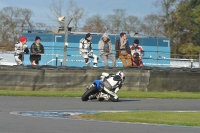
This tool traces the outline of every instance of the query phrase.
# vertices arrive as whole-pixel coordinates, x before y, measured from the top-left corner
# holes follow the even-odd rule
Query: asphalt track
[[[200,133],[200,127],[173,126],[165,125],[155,125],[135,123],[122,123],[112,122],[92,121],[73,119],[49,118],[27,116],[17,115],[12,114],[12,112],[31,111],[56,111],[77,110],[81,110],[88,111],[86,110],[100,111],[131,110],[133,111],[144,110],[171,111],[200,111],[200,100],[178,99],[120,99],[121,101],[116,103],[110,102],[83,102],[78,98],[69,98],[47,97],[8,97],[2,96],[0,99],[0,133]]]

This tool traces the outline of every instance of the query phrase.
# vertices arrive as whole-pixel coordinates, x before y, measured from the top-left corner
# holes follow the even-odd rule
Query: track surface
[[[157,125],[153,125],[134,123],[117,123],[109,122],[91,121],[71,119],[57,119],[49,118],[35,117],[16,115],[11,114],[11,112],[16,111],[55,111],[78,110],[104,110],[108,111],[123,110],[144,110],[171,111],[200,111],[200,100],[176,99],[120,99],[121,101],[116,103],[110,102],[83,102],[78,98],[72,98],[38,97],[6,97],[2,96],[4,97],[0,97],[0,133],[200,133],[200,127],[187,127],[179,126]]]

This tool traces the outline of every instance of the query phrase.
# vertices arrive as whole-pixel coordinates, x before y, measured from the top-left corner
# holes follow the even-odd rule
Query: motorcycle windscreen
[[[114,76],[113,80],[116,81],[121,81],[121,77],[119,75],[115,75],[117,76]]]

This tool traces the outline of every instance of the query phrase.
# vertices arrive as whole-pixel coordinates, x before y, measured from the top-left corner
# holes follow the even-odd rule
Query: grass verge
[[[30,96],[45,97],[79,97],[84,93],[81,91],[21,91],[5,90],[0,90],[0,96]]]
[[[118,94],[119,98],[154,98],[169,99],[173,99],[171,98],[178,99],[200,99],[200,93],[194,92],[148,92],[132,91],[128,91],[122,90],[121,92],[120,90]],[[5,90],[0,90],[0,96],[30,96],[47,97],[80,97],[83,95],[84,91],[23,91]]]
[[[94,114],[89,114],[79,115],[79,117],[83,119],[94,120],[112,121],[117,122],[135,122],[140,123],[159,124],[175,125],[186,126],[200,126],[200,112],[144,112],[140,111],[142,112],[122,112],[112,113],[110,112]]]

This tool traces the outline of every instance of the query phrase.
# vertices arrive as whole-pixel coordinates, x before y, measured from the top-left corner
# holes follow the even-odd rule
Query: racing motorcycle
[[[115,100],[112,95],[108,94],[104,89],[104,84],[102,80],[94,80],[93,84],[90,84],[92,85],[86,87],[87,90],[86,91],[82,96],[82,101],[94,100],[95,99],[99,101],[107,100],[108,101],[113,101]]]

